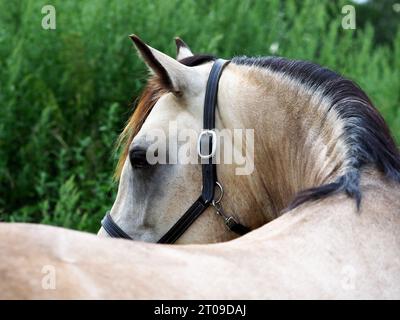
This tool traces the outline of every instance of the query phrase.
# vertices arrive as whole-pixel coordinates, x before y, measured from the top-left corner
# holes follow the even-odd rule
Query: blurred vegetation
[[[374,41],[379,44],[385,43],[390,44],[395,36],[397,31],[400,17],[400,0],[376,0],[374,1],[370,1],[355,6],[357,14],[357,20],[361,28],[364,28],[367,23],[373,24],[375,32]]]
[[[179,35],[197,52],[209,52],[227,58],[236,55],[280,55],[292,58],[312,60],[357,81],[373,100],[391,127],[400,142],[400,34],[398,26],[399,13],[393,14],[392,4],[372,10],[373,14],[366,14],[368,4],[356,6],[364,20],[357,22],[357,30],[345,30],[341,28],[341,9],[346,1],[305,1],[195,0],[110,1],[104,0],[76,1],[14,1],[0,0],[0,220],[48,223],[82,230],[97,231],[101,217],[113,202],[116,190],[112,177],[116,157],[113,152],[114,142],[133,108],[132,103],[139,93],[146,78],[145,66],[137,57],[127,36],[131,33],[136,33],[153,46],[171,55],[175,53],[173,37]],[[53,4],[57,11],[57,30],[45,30],[41,28],[41,7],[46,4]],[[393,16],[389,31],[381,27],[388,15]],[[380,32],[378,42],[375,32],[376,28]]]

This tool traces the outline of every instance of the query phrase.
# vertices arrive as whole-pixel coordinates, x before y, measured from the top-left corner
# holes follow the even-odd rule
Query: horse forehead
[[[178,130],[192,128],[190,129],[200,128],[202,121],[201,117],[202,113],[202,106],[197,106],[198,112],[192,112],[197,108],[192,108],[189,102],[184,104],[176,101],[177,99],[171,94],[166,94],[165,96],[161,97],[152,110],[143,124],[140,130],[133,140],[132,144],[140,143],[147,140],[148,136],[158,136],[163,133],[167,137],[178,133]]]
[[[145,130],[159,128],[161,129],[168,125],[170,122],[175,120],[180,117],[190,113],[188,107],[183,104],[183,101],[179,101],[179,98],[177,98],[171,93],[167,93],[161,97],[154,106],[144,123],[141,129]]]
[[[183,92],[183,96],[179,97],[174,96],[172,93],[167,93],[161,96],[150,112],[141,129],[142,133],[147,130],[157,128],[164,129],[172,121],[179,121],[181,126],[186,126],[190,127],[197,123],[196,119],[201,123],[204,99],[208,77],[212,64],[207,62],[206,64],[196,67],[199,76],[192,80],[195,82]]]

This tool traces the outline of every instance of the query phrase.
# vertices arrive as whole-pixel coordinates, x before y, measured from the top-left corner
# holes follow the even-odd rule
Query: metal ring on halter
[[[203,130],[200,134],[198,138],[197,145],[197,152],[200,158],[203,159],[208,159],[213,157],[216,151],[216,142],[217,138],[216,133],[214,130]],[[202,154],[201,151],[202,138],[205,136],[211,136],[211,152],[207,154]]]
[[[216,180],[216,185],[218,186],[220,190],[219,195],[217,200],[214,199],[212,202],[213,207],[214,206],[220,203],[223,197],[224,193],[224,188],[223,190],[222,184],[217,181]]]

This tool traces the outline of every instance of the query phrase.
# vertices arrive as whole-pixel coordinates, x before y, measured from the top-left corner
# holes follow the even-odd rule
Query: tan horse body
[[[300,207],[243,237],[229,242],[209,245],[166,246],[111,239],[99,239],[92,235],[53,227],[24,224],[0,224],[0,296],[7,299],[24,298],[65,298],[220,299],[307,298],[328,299],[333,298],[400,299],[400,261],[399,257],[400,239],[400,188],[387,182],[376,173],[366,173],[362,179],[363,205],[369,209],[354,213],[354,201],[341,194]],[[46,275],[42,269],[46,266],[55,266],[55,289],[42,288]]]
[[[218,176],[226,191],[223,201],[224,208],[244,224],[256,230],[240,238],[231,241],[236,235],[228,231],[221,220],[210,207],[185,233],[178,242],[186,245],[173,246],[105,238],[59,228],[26,224],[0,224],[0,298],[196,298],[200,299],[297,298],[400,298],[400,170],[398,153],[384,123],[361,90],[335,75],[329,74],[336,82],[326,82],[326,69],[312,69],[307,65],[272,60],[270,67],[242,64],[235,60],[225,68],[220,80],[216,123],[219,128],[253,128],[255,133],[255,153],[248,156],[254,161],[254,172],[250,175],[235,175],[235,166],[223,164],[217,166]],[[189,67],[147,46],[136,38],[136,45],[147,63],[164,83],[158,93],[150,92],[147,100],[154,101],[144,110],[141,121],[137,111],[127,128],[128,141],[121,162],[122,170],[118,194],[111,213],[115,221],[134,239],[150,242],[157,241],[197,197],[201,186],[200,166],[169,165],[142,169],[128,155],[133,147],[146,148],[145,138],[154,126],[166,130],[170,119],[176,120],[180,128],[188,127],[200,131],[205,87],[212,61]],[[323,76],[308,82],[321,81],[318,87],[307,86],[297,78],[301,75],[306,78],[319,72]],[[318,188],[301,194],[286,213],[281,214],[297,193],[310,188]],[[363,195],[359,211],[356,205],[359,195]],[[190,58],[191,51],[184,47],[185,58]],[[362,179],[358,188],[358,176]],[[99,233],[106,236],[102,228]]]

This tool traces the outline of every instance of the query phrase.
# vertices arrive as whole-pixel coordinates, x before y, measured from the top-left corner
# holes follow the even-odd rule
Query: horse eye
[[[129,151],[129,157],[131,164],[132,167],[136,169],[145,168],[150,166],[150,165],[147,160],[146,155],[146,150],[141,148],[133,148],[133,149]]]

